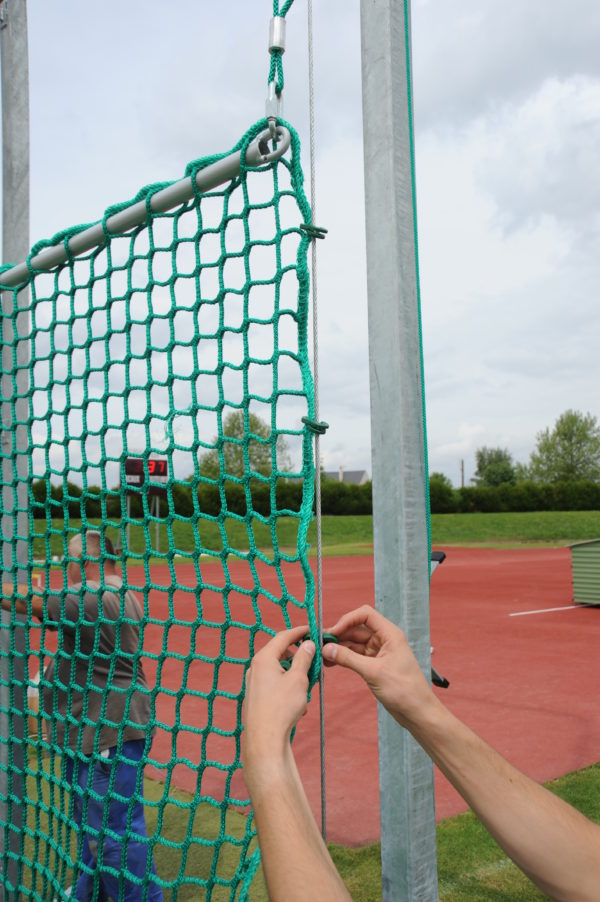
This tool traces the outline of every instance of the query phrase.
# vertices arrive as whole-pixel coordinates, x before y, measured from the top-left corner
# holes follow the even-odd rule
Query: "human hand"
[[[329,664],[337,664],[355,671],[363,678],[375,696],[400,724],[410,729],[416,725],[430,704],[437,701],[402,631],[370,606],[365,605],[345,615],[328,631],[338,637],[339,644],[328,644],[323,647],[322,653],[324,661]]]
[[[310,640],[303,642],[298,649],[293,645],[307,633],[306,625],[279,633],[254,656],[246,677],[246,690],[244,708],[244,731],[243,756],[245,769],[257,761],[288,754],[292,729],[307,710],[308,672],[315,654],[315,644]],[[280,660],[288,655],[291,650],[293,657],[291,667],[286,671],[281,667]]]
[[[13,595],[13,583],[2,583],[2,597],[1,602],[3,610],[12,611],[21,614],[28,614],[27,599],[19,596],[27,595],[29,590],[26,584],[18,583],[17,590],[21,595]]]

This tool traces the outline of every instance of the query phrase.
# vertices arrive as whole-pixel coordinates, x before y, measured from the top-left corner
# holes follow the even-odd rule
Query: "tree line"
[[[430,479],[430,505],[432,513],[469,513],[518,512],[555,510],[600,510],[600,483],[585,481],[545,484],[527,480],[514,483],[504,483],[498,486],[468,486],[455,489],[443,474],[433,473]]]
[[[600,483],[588,481],[545,484],[529,480],[503,483],[499,486],[479,485],[455,489],[445,475],[433,473],[430,478],[430,504],[432,513],[461,513],[551,510],[581,510],[600,509]],[[299,513],[302,504],[303,488],[300,480],[282,478],[274,485],[275,505],[272,504],[272,490],[269,485],[251,480],[249,488],[230,482],[221,487],[203,483],[196,485],[192,481],[171,483],[166,496],[160,498],[159,513],[162,519],[172,516],[192,520],[201,515],[217,518],[223,510],[243,517],[252,512],[268,517],[275,512]],[[31,511],[35,519],[62,519],[66,514],[74,519],[102,519],[120,520],[124,513],[122,496],[118,487],[102,494],[99,488],[92,487],[84,494],[81,487],[68,483],[66,493],[58,486],[49,486],[44,480],[33,482]],[[327,515],[363,515],[372,513],[372,482],[358,486],[327,479],[321,484],[322,514]],[[137,520],[149,515],[150,510],[144,508],[141,494],[131,494],[131,516]]]
[[[431,513],[600,509],[600,428],[594,416],[569,410],[558,418],[553,429],[538,433],[535,448],[527,465],[516,463],[507,449],[482,447],[476,451],[476,470],[472,486],[456,489],[443,473],[431,473],[430,482]],[[214,447],[200,457],[198,475],[170,483],[166,496],[160,498],[160,518],[174,516],[191,519],[200,515],[219,516],[223,509],[243,517],[252,511],[266,517],[275,511],[300,512],[303,496],[302,480],[290,476],[290,458],[282,435],[272,442],[270,428],[257,416],[236,410],[225,417],[222,437],[214,436]],[[41,478],[32,483],[30,495],[31,510],[35,518],[62,518],[66,515],[76,519],[121,518],[123,501],[119,486],[105,492],[92,485],[85,492],[71,481],[59,486]],[[327,515],[356,515],[373,513],[371,482],[361,486],[345,484],[333,479],[322,479],[322,512]],[[130,495],[131,516],[140,518],[148,515],[148,501],[139,492]],[[255,476],[244,485],[234,481],[243,477],[248,465]],[[270,479],[274,460],[279,474],[272,488]],[[221,485],[217,484],[222,468],[228,477]]]
[[[572,410],[568,410],[559,416],[553,428],[540,431],[536,437],[536,445],[527,464],[516,462],[506,448],[480,447],[476,452],[476,469],[472,486],[456,489],[444,474],[432,473],[430,479],[431,510],[436,513],[556,510],[584,510],[600,508],[600,428],[595,417]]]
[[[166,519],[169,515],[192,520],[201,515],[217,518],[225,508],[230,513],[245,517],[250,511],[267,517],[276,512],[300,513],[303,497],[303,487],[301,479],[284,477],[277,480],[273,488],[270,484],[252,478],[247,487],[228,480],[221,486],[191,479],[170,484],[166,495],[159,498],[159,516]],[[65,514],[74,519],[121,519],[124,513],[124,504],[119,487],[103,493],[98,487],[90,486],[84,494],[81,487],[69,482],[65,490],[60,486],[52,485],[43,480],[37,480],[32,483],[30,510],[35,519],[63,519]],[[371,482],[361,486],[344,484],[335,480],[325,479],[321,485],[322,513],[335,515],[348,514],[372,514]],[[145,510],[142,492],[130,494],[130,510],[132,518],[139,519],[150,514],[150,509]]]
[[[595,417],[572,410],[568,410],[559,416],[552,430],[548,428],[537,433],[535,450],[531,453],[528,465],[515,462],[507,449],[482,447],[476,451],[476,472],[472,481],[477,485],[492,487],[526,481],[548,484],[568,483],[584,481],[600,482],[600,427]]]

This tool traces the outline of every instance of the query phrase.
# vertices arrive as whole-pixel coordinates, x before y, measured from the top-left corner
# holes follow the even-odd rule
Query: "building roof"
[[[329,479],[342,482],[346,484],[351,484],[360,485],[365,483],[369,478],[368,474],[366,470],[343,470],[340,467],[340,471],[328,471],[324,472],[324,476]]]

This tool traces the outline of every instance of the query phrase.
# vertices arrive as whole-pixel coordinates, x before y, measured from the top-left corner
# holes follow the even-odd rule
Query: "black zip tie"
[[[329,427],[328,423],[321,421],[321,422],[313,420],[307,417],[303,417],[302,421],[306,426],[310,432],[316,435],[323,435]]]
[[[327,229],[312,224],[306,223],[300,224],[300,229],[305,231],[310,238],[317,238],[321,239],[325,238],[328,231]]]

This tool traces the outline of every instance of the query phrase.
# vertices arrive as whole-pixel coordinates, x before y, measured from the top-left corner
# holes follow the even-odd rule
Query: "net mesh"
[[[144,189],[135,200],[147,200],[147,221],[125,234],[111,234],[106,221],[125,204],[105,211],[103,244],[47,273],[31,268],[28,283],[5,293],[0,339],[2,347],[2,582],[12,610],[4,610],[0,633],[0,715],[6,727],[0,738],[0,767],[6,816],[0,827],[5,891],[40,900],[66,899],[71,883],[87,877],[97,899],[103,874],[118,879],[120,900],[131,885],[140,887],[139,899],[153,899],[156,886],[171,899],[245,898],[258,861],[255,832],[240,769],[243,680],[259,636],[307,620],[316,639],[312,577],[307,558],[307,532],[313,504],[312,435],[304,420],[315,416],[307,349],[308,235],[300,226],[311,222],[294,130],[289,157],[251,170],[243,164],[245,149],[267,123],[256,123],[237,146],[243,160],[238,178],[202,195],[195,189],[195,174],[218,157],[194,161],[185,172],[194,187],[194,198],[163,214],[151,213],[150,200],[163,184]],[[109,776],[109,794],[117,795],[115,763],[129,761],[126,743],[135,729],[146,737],[131,798],[123,797],[126,842],[109,820],[107,805],[98,824],[87,814],[103,797],[83,768],[100,760]],[[126,845],[138,839],[146,859],[142,874],[130,862]],[[73,576],[73,538],[82,534],[83,576]],[[29,260],[47,246],[67,245],[79,227],[34,247]],[[147,834],[135,828],[134,803],[143,799]],[[112,539],[122,588],[109,577],[112,558],[105,539]],[[113,839],[121,857],[112,865],[105,850]],[[140,615],[128,608],[129,590],[138,598]],[[89,530],[100,532],[100,550],[92,548]],[[147,725],[135,706],[139,699],[149,712]],[[118,694],[123,715],[115,719],[113,700]],[[118,676],[124,666],[130,670],[129,684]]]

